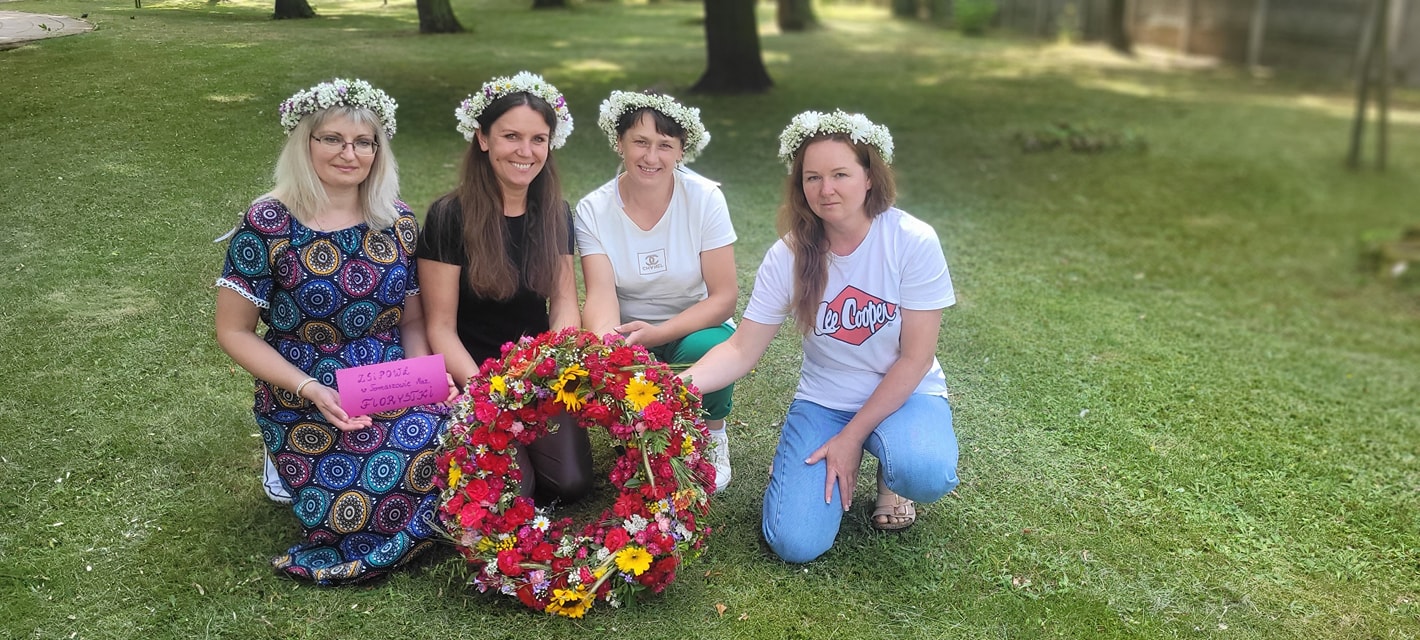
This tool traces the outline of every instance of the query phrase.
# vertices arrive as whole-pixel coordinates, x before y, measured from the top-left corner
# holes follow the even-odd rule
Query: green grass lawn
[[[453,6],[472,34],[419,37],[411,0],[316,2],[320,20],[270,22],[270,2],[257,2],[21,0],[3,9],[89,16],[99,30],[0,52],[0,554],[0,638],[508,638],[594,636],[661,638],[1073,637],[1406,638],[1420,637],[1420,287],[1377,280],[1363,259],[1367,244],[1420,220],[1420,98],[1399,95],[1387,174],[1342,169],[1350,113],[1347,87],[1117,59],[1097,49],[961,36],[845,4],[820,7],[826,30],[780,35],[762,4],[764,54],[777,87],[766,96],[685,96],[704,66],[698,2],[624,6],[587,1],[568,11],[532,13],[524,0],[457,0]],[[661,597],[628,612],[597,607],[583,621],[556,620],[463,588],[463,566],[447,551],[374,586],[323,590],[274,576],[266,561],[295,539],[298,522],[259,491],[260,438],[250,415],[250,378],[219,350],[212,337],[213,286],[224,248],[213,243],[265,189],[282,137],[274,108],[294,91],[335,75],[365,77],[400,101],[397,152],[405,197],[419,212],[452,184],[462,142],[451,115],[456,102],[490,76],[526,68],[544,74],[567,93],[578,127],[558,159],[572,200],[609,178],[616,163],[594,121],[598,102],[612,89],[658,87],[701,107],[714,138],[695,169],[723,182],[737,229],[743,301],[772,232],[783,169],[775,160],[778,131],[804,108],[860,110],[894,131],[902,207],[938,228],[960,298],[946,313],[938,351],[952,388],[963,485],[900,536],[869,528],[870,472],[833,551],[808,566],[783,565],[758,545],[760,492],[798,364],[798,348],[786,332],[737,393],[732,435],[736,482],[713,506],[713,546]],[[1060,123],[1132,134],[1148,147],[1095,154],[1022,153],[1012,135]]]

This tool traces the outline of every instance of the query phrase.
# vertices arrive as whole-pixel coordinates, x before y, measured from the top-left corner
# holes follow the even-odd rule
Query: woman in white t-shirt
[[[809,112],[797,115],[781,136],[780,157],[791,167],[777,225],[782,238],[768,252],[759,269],[752,295],[736,333],[681,375],[704,390],[719,388],[746,374],[762,356],[784,320],[792,314],[804,351],[800,380],[781,432],[763,508],[763,534],[770,547],[784,560],[799,563],[814,560],[831,547],[851,500],[864,450],[880,460],[872,526],[884,530],[903,530],[917,519],[913,501],[934,502],[955,488],[958,452],[943,373],[935,355],[942,310],[956,301],[945,259],[934,229],[893,206],[896,186],[891,168],[892,140],[888,130],[859,114]]]
[[[584,327],[600,335],[619,332],[631,344],[642,344],[663,362],[688,365],[734,334],[731,319],[738,297],[733,245],[736,238],[723,194],[716,183],[680,168],[703,149],[710,137],[699,119],[699,109],[687,108],[666,95],[614,91],[602,104],[598,123],[624,162],[617,177],[583,198],[576,208],[575,229],[586,288],[586,301],[582,315]],[[703,406],[712,441],[710,456],[716,470],[716,492],[727,486],[731,476],[725,422],[732,405],[732,387],[726,386],[704,396]]]

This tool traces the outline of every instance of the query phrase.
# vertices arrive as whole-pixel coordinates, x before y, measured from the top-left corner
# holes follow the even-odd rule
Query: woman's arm
[[[428,342],[421,295],[406,295],[400,323],[401,335],[401,345],[407,358],[421,357],[432,353]]]
[[[558,272],[553,292],[549,299],[549,323],[551,331],[556,331],[569,327],[581,327],[581,318],[578,307],[573,255],[567,254],[559,257]]]
[[[219,345],[237,364],[257,378],[293,392],[301,386],[301,397],[313,402],[331,424],[344,431],[356,430],[371,426],[370,416],[351,417],[339,406],[339,393],[317,381],[300,386],[311,376],[287,361],[255,332],[259,316],[257,307],[238,293],[225,287],[218,287],[215,317],[216,338]]]
[[[425,322],[425,333],[429,349],[444,356],[446,368],[461,388],[478,372],[478,366],[459,338],[457,330],[457,314],[459,298],[461,271],[459,266],[421,258],[417,264],[421,289],[421,304]]]
[[[700,257],[702,276],[707,288],[707,297],[658,325],[641,322],[632,322],[616,327],[617,331],[627,334],[627,343],[658,346],[683,337],[696,331],[720,325],[732,316],[738,297],[738,285],[732,244],[701,252]]]
[[[582,314],[583,327],[599,336],[614,332],[620,321],[619,301],[616,294],[614,269],[607,255],[603,254],[582,255],[581,261],[584,281],[586,289],[586,299]]]
[[[899,358],[888,370],[876,388],[855,415],[841,431],[818,449],[806,460],[805,464],[814,464],[821,460],[826,460],[825,504],[830,503],[834,484],[838,486],[844,511],[850,507],[861,458],[863,444],[881,421],[901,407],[915,390],[931,367],[934,359],[942,314],[942,310],[903,310]]]
[[[779,326],[763,324],[746,319],[741,321],[733,335],[726,341],[714,347],[697,362],[678,376],[692,383],[703,393],[720,390],[747,374],[760,359],[778,331]]]

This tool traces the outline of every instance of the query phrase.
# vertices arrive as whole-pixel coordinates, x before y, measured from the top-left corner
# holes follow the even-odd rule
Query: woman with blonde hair
[[[255,200],[230,239],[216,300],[216,335],[222,350],[256,378],[254,413],[268,450],[268,493],[278,501],[289,502],[302,526],[302,540],[272,562],[282,573],[328,585],[356,582],[382,575],[434,543],[433,509],[438,501],[433,479],[439,415],[418,407],[354,417],[341,408],[335,371],[429,354],[413,254],[419,231],[414,216],[397,197],[398,172],[389,142],[395,132],[395,101],[364,81],[337,79],[299,92],[281,104],[281,122],[289,138],[277,162],[274,190]],[[255,333],[259,321],[268,328],[262,336]]]
[[[892,206],[896,193],[890,132],[859,114],[809,112],[798,114],[781,135],[780,157],[790,168],[778,222],[781,237],[761,263],[750,300],[735,334],[681,375],[704,390],[715,390],[746,374],[763,355],[782,322],[792,315],[804,354],[798,386],[783,425],[764,502],[762,532],[771,549],[786,561],[800,563],[816,559],[832,546],[851,500],[864,450],[878,459],[877,494],[871,522],[878,530],[902,530],[916,521],[914,501],[935,502],[956,487],[957,447],[943,372],[935,356],[942,309],[955,303],[954,292],[942,249],[931,226]]]

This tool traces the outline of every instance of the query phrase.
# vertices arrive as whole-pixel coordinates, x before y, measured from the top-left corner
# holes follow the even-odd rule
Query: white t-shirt
[[[804,355],[796,397],[838,410],[858,411],[900,355],[901,309],[934,310],[954,305],[955,298],[945,257],[933,227],[898,209],[892,207],[874,219],[865,240],[848,256],[829,255],[827,286],[815,320],[813,332],[801,339]],[[791,315],[794,255],[782,239],[770,248],[758,271],[754,288],[742,318],[763,324],[778,325]],[[913,392],[946,397],[947,389],[941,366],[934,356],[932,366]]]
[[[654,323],[664,322],[707,297],[708,293],[701,269],[701,253],[732,244],[736,239],[725,199],[715,182],[676,170],[674,191],[666,212],[651,230],[642,230],[625,214],[615,178],[582,199],[576,208],[575,227],[578,249],[582,255],[606,254],[613,267],[622,323],[638,320]]]

